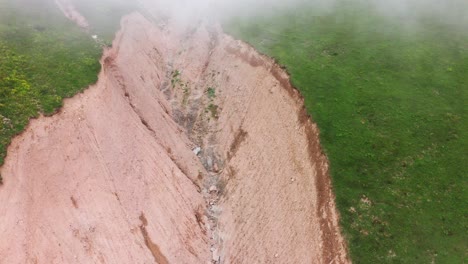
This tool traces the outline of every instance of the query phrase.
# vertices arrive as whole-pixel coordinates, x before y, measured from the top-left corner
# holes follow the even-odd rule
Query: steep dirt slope
[[[145,53],[127,47],[144,48],[136,44],[130,33],[116,40],[115,47],[104,55],[104,69],[99,78],[99,82],[84,93],[66,101],[62,112],[52,117],[33,120],[25,133],[15,139],[9,150],[8,158],[1,172],[7,182],[0,189],[0,263],[154,263],[203,263],[210,258],[205,232],[196,219],[204,210],[204,201],[192,182],[203,169],[191,151],[191,143],[167,112],[167,107],[161,93],[145,89],[161,81],[157,75],[163,76],[159,67],[148,67],[153,60]],[[140,75],[145,75],[148,85],[141,81]]]
[[[317,130],[306,115],[300,95],[290,86],[287,74],[270,59],[260,55],[247,45],[221,33],[221,29],[200,24],[181,25],[170,20],[151,21],[138,14],[132,14],[122,20],[122,30],[117,36],[112,49],[106,51],[102,61],[103,67],[98,83],[82,94],[66,101],[63,110],[55,116],[33,120],[27,131],[13,141],[5,164],[1,171],[6,183],[0,190],[0,259],[1,263],[281,263],[346,263],[347,259],[343,241],[341,237],[327,170],[327,162],[320,149]]]
[[[329,263],[333,261],[345,261],[345,253],[338,229],[338,224],[327,172],[327,162],[320,149],[317,128],[310,121],[303,107],[303,101],[297,92],[289,84],[288,76],[270,59],[260,56],[251,48],[240,42],[236,42],[225,36],[212,58],[214,67],[220,68],[229,73],[217,79],[224,92],[221,98],[222,111],[219,126],[220,151],[227,160],[221,178],[222,184],[226,184],[225,191],[220,204],[224,212],[220,217],[221,228],[220,237],[224,239],[224,250],[229,263],[247,263],[249,259],[259,263],[303,263],[307,260],[311,263]]]

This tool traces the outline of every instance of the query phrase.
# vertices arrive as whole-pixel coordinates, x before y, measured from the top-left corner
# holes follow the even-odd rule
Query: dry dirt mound
[[[13,141],[5,164],[1,171],[6,183],[0,189],[0,263],[282,263],[346,263],[347,258],[343,240],[340,234],[334,201],[327,172],[327,159],[321,154],[317,128],[306,115],[300,95],[290,86],[287,74],[270,59],[260,55],[249,46],[221,33],[220,29],[201,25],[189,27],[178,26],[170,21],[151,22],[139,14],[132,14],[124,19],[112,49],[105,52],[102,60],[103,68],[97,84],[66,102],[61,112],[55,116],[33,120],[27,130]]]

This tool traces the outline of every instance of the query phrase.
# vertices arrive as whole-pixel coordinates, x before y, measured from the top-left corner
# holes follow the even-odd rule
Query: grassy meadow
[[[55,5],[53,0],[36,1],[32,0],[0,0],[0,166],[4,161],[7,147],[10,143],[12,137],[23,131],[30,118],[36,117],[41,113],[49,115],[55,112],[62,104],[62,99],[72,96],[97,80],[97,75],[100,69],[99,59],[102,52],[101,47],[86,33],[64,17]]]
[[[262,52],[275,58],[290,71],[293,83],[304,96],[307,109],[321,130],[321,143],[331,163],[331,173],[341,218],[341,225],[348,242],[353,263],[463,263],[467,261],[468,199],[467,187],[468,141],[468,124],[466,120],[468,96],[468,34],[459,28],[426,16],[411,22],[381,16],[365,6],[345,6],[322,13],[310,8],[297,8],[252,18],[236,18],[223,26],[227,32],[250,43]]]

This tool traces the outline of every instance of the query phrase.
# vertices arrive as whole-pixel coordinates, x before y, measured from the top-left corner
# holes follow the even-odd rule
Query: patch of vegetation
[[[30,119],[36,117],[41,113],[48,115],[54,113],[62,104],[62,99],[72,96],[97,80],[97,75],[100,69],[99,59],[101,55],[101,49],[88,35],[63,16],[52,0],[37,1],[27,0],[0,0],[0,166],[4,161],[7,147],[10,143],[12,137],[24,130]]]
[[[214,87],[208,87],[206,91],[207,96],[209,100],[209,103],[207,107],[205,112],[210,113],[212,118],[217,119],[219,118],[218,108],[220,108],[214,102],[214,100],[216,96],[216,91]]]
[[[219,108],[216,104],[212,103],[210,103],[207,108],[207,110],[210,114],[211,112],[211,117],[215,119],[218,119],[219,117],[218,112],[218,108]]]
[[[236,19],[225,25],[228,32],[251,43],[262,52],[273,56],[289,70],[293,83],[304,94],[306,107],[320,127],[322,144],[331,162],[331,172],[343,229],[349,244],[352,260],[357,263],[462,263],[466,260],[468,211],[467,174],[468,124],[466,120],[468,95],[468,36],[463,31],[429,17],[421,17],[417,22],[417,28],[409,28],[406,20],[385,19],[364,6],[348,6],[344,4],[337,9],[322,15],[311,8],[303,8],[254,19]]]
[[[175,88],[180,82],[181,84],[181,78],[180,80],[181,73],[177,69],[175,70],[171,73],[171,82],[172,88]]]
[[[172,71],[171,76],[171,85],[173,89],[178,88],[182,89],[183,93],[182,104],[184,107],[187,103],[191,92],[190,87],[188,82],[186,82],[182,81],[181,77],[181,73],[180,71],[176,69],[177,70]]]
[[[207,92],[208,98],[210,99],[214,99],[216,97],[216,93],[215,88],[211,87],[208,87]]]

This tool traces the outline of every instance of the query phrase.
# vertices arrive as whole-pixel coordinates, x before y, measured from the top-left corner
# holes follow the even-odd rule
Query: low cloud
[[[262,15],[285,10],[309,8],[316,13],[324,12],[322,13],[330,12],[344,6],[366,6],[372,9],[378,14],[389,19],[404,20],[411,22],[423,16],[433,18],[448,24],[461,25],[468,26],[468,0],[137,0],[138,5],[143,9],[155,15],[163,15],[185,21],[190,21],[194,19],[206,18],[221,21],[237,17],[249,17]],[[106,1],[124,1],[122,0],[103,0]]]

